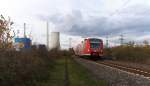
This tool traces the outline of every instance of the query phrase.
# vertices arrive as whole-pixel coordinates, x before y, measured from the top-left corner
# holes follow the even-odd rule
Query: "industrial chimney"
[[[59,34],[60,36],[59,32],[51,32],[50,41],[50,50],[55,49],[60,49],[60,41]]]

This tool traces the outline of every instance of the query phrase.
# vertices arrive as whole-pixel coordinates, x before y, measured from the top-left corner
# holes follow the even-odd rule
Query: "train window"
[[[90,48],[95,49],[100,48],[100,43],[90,43]]]
[[[100,43],[102,41],[99,39],[90,39],[90,43]]]
[[[94,49],[100,48],[100,44],[101,40],[99,39],[90,39],[90,46],[93,50]]]

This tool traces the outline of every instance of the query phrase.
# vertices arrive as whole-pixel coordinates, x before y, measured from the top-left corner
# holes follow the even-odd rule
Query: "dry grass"
[[[150,60],[150,47],[148,46],[131,46],[123,45],[125,46],[120,46],[108,49],[105,49],[105,53],[107,56],[111,56],[116,59],[119,60],[127,61],[138,62],[146,62],[149,58]]]
[[[64,56],[70,56],[71,54],[70,52],[66,51],[67,50],[61,51],[56,49],[49,51],[44,47],[40,47],[40,49],[37,49],[37,48],[33,46],[32,49],[31,49],[27,51],[19,51],[12,50],[0,49],[0,86],[39,86],[41,82],[42,83],[46,83],[49,78],[51,77],[49,72],[54,68],[55,60],[63,57]]]
[[[53,61],[49,58],[48,53],[45,49],[39,49],[41,50],[36,49],[32,49],[32,50],[24,52],[10,51],[1,50],[0,53],[0,86],[37,86],[37,82],[41,82],[46,81],[49,77],[49,72],[48,72],[51,66],[52,62]]]

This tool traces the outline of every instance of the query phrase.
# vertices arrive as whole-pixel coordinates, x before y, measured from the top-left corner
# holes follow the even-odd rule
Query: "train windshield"
[[[90,43],[90,47],[93,49],[97,49],[100,48],[100,43]]]
[[[90,39],[90,46],[93,50],[94,49],[100,48],[100,44],[101,40],[99,39]]]

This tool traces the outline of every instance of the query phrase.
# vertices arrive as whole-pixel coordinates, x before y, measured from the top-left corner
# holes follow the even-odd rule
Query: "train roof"
[[[89,37],[84,39],[98,39],[103,40],[100,38],[95,38],[97,37],[93,38],[95,37]]]

